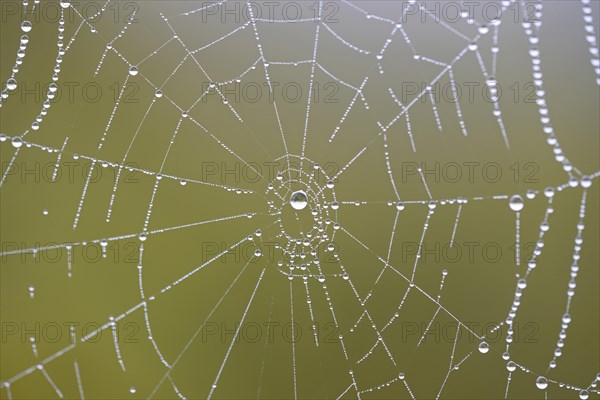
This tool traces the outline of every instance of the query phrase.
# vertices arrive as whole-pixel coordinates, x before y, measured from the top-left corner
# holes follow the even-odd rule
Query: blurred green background
[[[0,143],[2,174],[11,166],[0,189],[1,225],[0,305],[2,328],[0,380],[11,384],[0,391],[0,399],[45,399],[58,397],[51,381],[66,399],[82,396],[89,399],[206,398],[219,375],[212,398],[336,398],[355,382],[363,398],[411,398],[398,373],[403,372],[414,398],[435,399],[444,383],[441,399],[504,399],[507,385],[505,325],[495,334],[488,329],[506,318],[514,298],[517,276],[525,273],[548,201],[541,193],[525,202],[520,221],[521,266],[515,264],[515,215],[505,198],[491,198],[564,185],[569,179],[547,145],[533,91],[528,39],[521,24],[524,11],[515,5],[504,12],[499,32],[496,78],[502,93],[499,101],[510,147],[504,144],[475,51],[468,51],[452,65],[455,83],[462,91],[460,104],[468,135],[463,136],[447,72],[438,81],[435,112],[427,95],[409,108],[414,152],[403,116],[382,135],[382,129],[402,110],[389,93],[390,88],[405,106],[445,67],[413,58],[412,45],[420,56],[448,64],[475,38],[491,1],[475,4],[475,25],[463,19],[442,25],[414,7],[402,18],[403,1],[323,2],[324,25],[313,21],[319,2],[253,2],[254,17],[288,22],[249,21],[246,2],[228,2],[202,9],[211,3],[190,1],[74,2],[65,12],[64,47],[56,96],[37,130],[29,129],[42,108],[56,64],[59,2],[42,2],[28,15],[20,2],[2,1],[0,77],[7,82],[15,61],[24,17],[33,23],[14,93],[2,102],[0,132],[12,138],[28,130],[17,156],[10,140]],[[580,388],[590,388],[590,398],[598,398],[597,385],[590,387],[600,369],[599,283],[600,197],[597,178],[587,193],[582,249],[565,346],[556,367],[549,370],[567,303],[567,292],[582,194],[581,186],[557,192],[537,268],[530,273],[515,322],[510,359],[527,369],[512,373],[508,398],[578,398]],[[539,38],[545,94],[556,136],[569,161],[586,176],[600,171],[599,96],[580,1],[545,1]],[[342,227],[325,226],[330,238],[315,249],[325,281],[319,283],[316,264],[288,279],[288,260],[274,244],[287,245],[268,201],[272,200],[289,232],[312,225],[310,208],[320,208]],[[296,213],[266,188],[290,156],[299,163],[305,131],[303,174],[293,188],[321,187],[366,148],[335,180],[335,187],[317,198],[309,193],[310,207]],[[459,204],[439,203],[428,223],[412,289],[404,278],[388,268],[380,275],[386,261],[410,279],[426,218],[428,194],[415,167],[423,168],[433,200],[464,198],[452,248],[450,244]],[[478,40],[478,51],[491,75],[493,29]],[[453,2],[426,2],[429,13],[454,21]],[[109,322],[111,315],[119,322],[84,343],[82,337]],[[479,354],[478,340],[465,326],[490,344],[489,354]],[[402,301],[402,307],[376,347],[378,331],[390,321]],[[598,33],[599,2],[591,1],[594,28]],[[552,381],[546,391],[535,388],[539,374]],[[390,172],[405,208],[398,213]],[[401,22],[411,47],[401,34],[387,19]],[[210,84],[234,81],[218,87],[227,99],[226,105]],[[83,202],[82,195],[92,161],[96,159]],[[109,222],[107,216],[117,175],[118,181]],[[241,244],[221,258],[209,260],[243,240]],[[363,92],[368,109],[356,91],[367,77]],[[85,23],[81,21],[104,6],[104,12]],[[325,171],[309,178],[315,162]],[[447,274],[435,314],[443,270]],[[340,209],[324,208],[336,196]],[[455,344],[456,318],[463,324]],[[59,175],[51,179],[60,153]],[[297,338],[292,347],[292,313]],[[138,67],[138,75],[129,75],[130,64]],[[147,239],[139,240],[147,219]],[[270,97],[265,67],[274,91]],[[353,387],[343,397],[357,398]],[[104,254],[99,241],[109,238]],[[317,30],[316,65],[312,62]],[[311,328],[318,325],[317,345]],[[258,245],[263,256],[252,257]],[[385,44],[384,58],[376,57]]]

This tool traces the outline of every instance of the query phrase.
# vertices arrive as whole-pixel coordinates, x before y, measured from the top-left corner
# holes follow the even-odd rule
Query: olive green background
[[[370,252],[339,229],[334,240],[340,263],[321,247],[319,255],[339,326],[336,330],[322,284],[312,277],[308,281],[313,317],[320,327],[318,348],[313,339],[305,286],[299,276],[290,282],[276,267],[282,253],[267,246],[280,231],[268,213],[266,186],[273,177],[268,165],[286,154],[261,61],[240,80],[249,92],[234,89],[226,96],[243,122],[213,93],[188,112],[203,128],[184,118],[164,166],[163,174],[189,180],[186,186],[165,176],[156,190],[149,231],[249,213],[257,215],[151,234],[143,245],[143,282],[145,295],[157,297],[147,305],[152,335],[165,359],[172,363],[204,321],[218,331],[198,335],[170,375],[185,398],[206,398],[263,269],[265,273],[243,323],[263,327],[256,342],[252,328],[234,345],[214,393],[214,398],[294,398],[292,346],[281,331],[290,321],[290,291],[292,287],[294,319],[302,331],[294,347],[298,398],[336,398],[349,386],[351,369],[361,390],[394,380],[402,370],[416,399],[435,398],[448,371],[455,333],[452,317],[440,310],[424,343],[416,345],[438,306],[412,288],[398,317],[382,336],[397,366],[379,345],[365,361],[355,364],[378,339],[365,317],[352,333],[348,332],[364,310],[349,284],[339,276],[341,262],[361,297],[374,290],[365,306],[379,328],[397,311],[409,283],[388,269],[374,286],[387,254],[397,209],[385,203],[397,201],[387,171],[383,137],[376,121],[386,124],[401,111],[387,92],[390,87],[400,96],[407,82],[429,83],[443,68],[415,60],[399,33],[394,36],[382,61],[385,74],[379,74],[375,57],[393,26],[364,16],[344,3],[337,3],[331,28],[351,44],[372,52],[364,56],[348,48],[321,26],[316,59],[321,66],[356,88],[368,74],[364,93],[369,109],[358,98],[331,144],[327,142],[356,93],[317,69],[312,87],[321,90],[311,102],[305,156],[335,172],[366,146],[367,150],[337,178],[334,190],[338,201],[367,201],[366,206],[341,205],[336,221],[369,248]],[[102,150],[97,149],[130,66],[111,50],[94,76],[107,44],[122,30],[134,3],[117,2],[94,24],[97,34],[84,24],[62,62],[59,82],[74,87],[71,99],[65,85],[38,129],[24,138],[35,147],[22,147],[16,161],[18,173],[9,175],[0,191],[2,252],[56,244],[90,242],[72,249],[72,277],[68,279],[66,249],[2,256],[0,298],[2,329],[0,382],[7,380],[70,345],[68,323],[77,322],[76,335],[80,340],[86,327],[102,325],[141,303],[138,281],[139,238],[162,160],[181,116],[205,91],[210,81],[191,58],[179,66],[187,51],[175,38],[144,62],[140,62],[174,36],[159,14],[163,13],[189,51],[201,48],[245,23],[230,16],[177,15],[209,3],[138,1],[136,19],[114,44],[115,51],[140,70],[116,111]],[[503,92],[500,102],[511,148],[506,149],[490,103],[481,95],[485,81],[474,53],[467,53],[453,68],[457,83],[466,91],[460,101],[469,136],[462,136],[454,103],[444,97],[436,104],[444,130],[438,131],[429,98],[410,107],[410,119],[417,152],[412,151],[403,117],[386,132],[391,166],[399,193],[406,206],[398,217],[389,263],[410,278],[416,258],[410,249],[419,242],[427,212],[427,194],[418,175],[405,173],[417,163],[430,170],[439,162],[441,176],[427,175],[433,199],[465,198],[454,244],[463,251],[458,257],[448,249],[458,204],[438,205],[430,221],[423,246],[431,251],[419,261],[414,283],[436,299],[443,270],[448,270],[440,303],[477,333],[506,317],[513,299],[518,274],[524,274],[526,262],[514,265],[515,216],[507,201],[488,198],[563,185],[568,179],[546,143],[536,104],[531,101],[531,64],[526,36],[511,12],[501,25],[497,78]],[[580,266],[565,347],[556,369],[546,372],[556,344],[565,307],[582,188],[569,188],[556,194],[542,255],[532,272],[519,309],[511,359],[533,372],[513,372],[509,398],[545,398],[535,385],[537,375],[585,389],[600,370],[599,282],[600,198],[597,179],[588,191]],[[540,45],[545,93],[556,135],[572,164],[587,175],[600,170],[599,99],[579,2],[544,1]],[[78,360],[85,398],[108,399],[148,398],[166,372],[149,338],[142,307],[118,322],[119,341],[126,372],[119,367],[110,328],[97,341],[82,343],[44,366],[66,398],[80,398],[73,363]],[[273,63],[312,59],[316,23],[258,23],[257,27],[272,83],[276,81],[275,98],[289,154],[301,155],[312,64],[278,65]],[[23,89],[49,84],[56,56],[57,24],[46,2],[47,14],[34,22],[16,93],[2,104],[0,132],[12,137],[27,131],[43,105],[45,90],[24,96]],[[492,350],[486,355],[477,352],[478,341],[464,331],[456,347],[454,363],[475,351],[448,379],[441,398],[500,399],[506,395],[505,327],[500,337],[488,339]],[[243,73],[260,57],[252,25],[197,53],[195,58],[213,82],[228,81]],[[420,13],[403,24],[419,54],[448,63],[469,43],[429,19],[422,23]],[[162,295],[161,289],[213,257],[214,246],[225,249],[257,231],[262,228],[263,257],[252,260],[212,315],[208,316],[255,250],[249,241],[240,251],[213,262]],[[114,166],[100,167],[87,192],[78,227],[72,229],[90,162],[73,153],[119,164],[138,129],[126,161],[146,173],[122,171],[110,222],[105,221],[116,173]],[[3,0],[0,77],[8,79],[18,49],[21,15],[7,14]],[[525,261],[537,238],[547,201],[541,194],[526,203],[521,215],[522,257]],[[35,371],[10,385],[13,399],[55,399],[56,394],[40,370]],[[401,14],[400,2],[356,2],[374,15],[397,20]],[[404,385],[397,381],[362,398],[410,398]],[[50,180],[57,156],[36,145],[59,149],[68,136],[58,181]],[[547,390],[548,399],[577,398],[578,392],[552,383]],[[67,44],[82,20],[70,10],[63,41]],[[491,67],[491,31],[478,43],[487,67]],[[301,87],[303,96],[296,102],[282,96],[282,86]],[[159,386],[154,398],[178,397],[167,379]],[[7,141],[0,145],[3,172],[15,151]],[[248,163],[259,164],[265,179],[258,179],[223,144]],[[126,239],[109,241],[106,259],[100,256],[99,239],[132,234]],[[476,36],[476,28],[463,21],[451,26],[470,37]],[[251,190],[247,195],[197,183],[192,180]],[[35,332],[39,357],[33,355],[26,330]],[[486,163],[499,167],[499,180],[481,170]],[[449,168],[461,164],[463,176],[455,182]],[[144,118],[158,86],[164,93]],[[314,2],[297,3],[310,19]],[[482,250],[486,245],[502,250],[497,259]],[[261,98],[251,102],[253,83],[262,88]],[[342,333],[350,361],[345,360],[337,335]],[[598,1],[592,1],[594,24],[598,33]],[[263,323],[277,323],[271,340]],[[467,98],[466,87],[477,84],[473,100]],[[470,180],[466,163],[479,162]],[[60,325],[60,339],[53,340],[55,324]],[[467,253],[468,243],[476,243],[472,258]],[[92,100],[97,86],[103,90],[97,101]],[[33,300],[28,295],[29,285],[36,287]],[[216,166],[218,173],[207,176],[207,169]],[[286,210],[283,219],[295,218]],[[352,389],[344,397],[357,397]]]

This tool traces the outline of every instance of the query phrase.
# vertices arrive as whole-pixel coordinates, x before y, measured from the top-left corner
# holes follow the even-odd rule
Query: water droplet
[[[163,93],[160,89],[156,91],[155,94],[156,98],[161,98],[163,95]]]
[[[344,280],[348,280],[349,279],[349,275],[346,273],[345,272],[342,276],[342,277]]]
[[[20,137],[13,137],[12,140],[12,146],[16,148],[18,148],[22,146],[23,142],[22,138]]]
[[[335,210],[339,209],[339,203],[335,201],[331,203],[331,207],[334,211]]]
[[[256,249],[254,253],[255,258],[256,257],[260,257],[262,256],[262,252],[261,249]]]
[[[17,87],[17,81],[13,78],[11,78],[7,80],[6,85],[6,89],[9,91],[14,91]]]
[[[325,277],[322,275],[321,274],[318,278],[318,281],[322,283],[325,281]]]
[[[290,203],[292,207],[296,210],[301,210],[305,208],[308,204],[308,198],[305,192],[303,191],[297,191],[293,193],[292,194],[290,198]]]
[[[543,390],[547,388],[548,386],[548,382],[546,378],[542,376],[539,376],[536,381],[536,385],[539,389]]]
[[[24,20],[21,25],[21,30],[26,33],[30,32],[32,30],[32,26],[30,21]]]
[[[510,372],[512,372],[516,370],[516,365],[513,361],[509,361],[506,365],[507,370]]]
[[[520,280],[519,278],[517,285],[519,289],[525,289],[527,286],[527,281],[525,279],[521,278]]]
[[[562,321],[564,324],[568,324],[570,323],[572,319],[570,315],[571,314],[565,313],[562,317]]]
[[[582,400],[587,400],[589,397],[589,392],[587,390],[583,389],[584,390],[581,390],[579,394],[579,398]]]
[[[131,386],[129,390],[129,391],[131,394],[135,394],[137,390],[136,389],[134,386]]]
[[[139,72],[137,67],[135,66],[131,66],[129,69],[129,74],[132,76],[136,76],[138,73]]]
[[[520,211],[524,208],[524,203],[523,198],[519,195],[514,195],[510,198],[509,205],[510,209],[516,212]]]
[[[143,242],[146,241],[147,237],[147,234],[145,232],[141,232],[143,233],[140,233],[138,239],[139,237],[139,240]]]
[[[43,215],[48,215],[49,213],[47,209],[44,209],[42,212]]]
[[[571,177],[568,182],[568,185],[571,187],[577,187],[579,184],[579,180],[577,178],[573,177]]]
[[[485,354],[489,352],[489,345],[487,342],[483,341],[479,344],[478,349],[480,353]]]
[[[404,210],[405,206],[404,203],[400,202],[399,201],[396,205],[397,210],[402,211],[400,210]]]
[[[70,1],[62,0],[60,2],[61,7],[65,9],[70,7]]]
[[[592,182],[591,178],[588,176],[583,176],[581,179],[580,183],[583,188],[588,188],[591,186]]]
[[[405,378],[405,374],[401,372],[402,373],[399,373],[398,377],[400,380],[404,380]]]
[[[553,197],[555,193],[555,189],[552,187],[548,187],[544,189],[544,195],[549,198]]]

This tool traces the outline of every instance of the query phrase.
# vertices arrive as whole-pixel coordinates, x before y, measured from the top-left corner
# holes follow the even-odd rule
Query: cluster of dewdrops
[[[594,68],[596,76],[596,81],[599,86],[600,84],[600,52],[598,47],[597,42],[593,21],[592,13],[593,11],[590,5],[590,0],[581,0],[583,6],[584,20],[584,27],[586,34],[586,39],[589,44],[589,51],[592,56],[591,63]]]
[[[525,278],[518,278],[517,287],[514,300],[506,322],[510,325],[509,334],[506,340],[509,345],[512,341],[512,323],[520,303],[520,298],[527,285],[526,276],[536,267],[535,258],[541,254],[541,250],[544,244],[542,240],[545,232],[549,230],[548,216],[553,213],[552,200],[557,189],[548,187],[543,192],[549,202],[544,219],[540,226],[540,234],[532,258],[528,264],[528,269]],[[576,280],[579,269],[578,261],[583,242],[582,234],[584,227],[586,193],[584,191],[579,213],[579,220],[577,226],[577,234],[574,241],[573,260],[571,267],[571,278],[568,285],[568,305],[575,294]],[[549,368],[555,368],[557,364],[557,358],[561,356],[567,334],[567,330],[572,319],[567,309],[561,319],[561,329],[552,360],[549,364]],[[517,213],[517,222],[519,213],[524,207],[524,199],[519,195],[514,195],[509,199],[509,208]],[[578,180],[571,177],[567,186],[574,187],[580,185],[585,189],[591,187],[592,181],[589,176],[585,176]],[[540,375],[536,380],[536,386],[544,391],[548,385],[548,379]],[[516,370],[517,364],[509,360],[506,367],[510,373]],[[579,395],[581,399],[586,399],[590,396],[586,389],[581,389]],[[527,198],[532,199],[537,194],[533,191],[528,191]],[[502,356],[506,360],[511,359],[507,350]],[[530,372],[525,367],[519,367],[525,371]],[[560,388],[566,385],[559,383]],[[567,386],[568,388],[577,389],[573,387]],[[557,190],[563,190],[562,186]],[[600,373],[596,379],[600,379]],[[596,386],[595,380],[592,386]]]
[[[531,59],[533,82],[536,87],[535,95],[541,122],[543,125],[543,129],[547,136],[547,142],[552,148],[555,160],[562,164],[563,170],[571,176],[573,170],[573,166],[564,154],[562,149],[554,133],[554,129],[552,125],[545,97],[546,93],[543,87],[543,74],[541,68],[541,59],[540,48],[538,47],[539,41],[539,31],[542,25],[542,13],[543,5],[539,1],[535,4],[536,10],[533,16],[533,22],[529,21],[524,21],[522,25],[530,43],[529,54]]]
[[[51,102],[55,97],[58,88],[56,83],[59,79],[59,74],[61,70],[61,65],[65,51],[63,39],[64,39],[64,32],[65,28],[64,15],[61,15],[59,22],[57,41],[57,45],[58,49],[52,76],[52,82],[48,87],[45,101],[39,114],[31,125],[31,129],[35,131],[39,129],[41,122],[51,106]],[[8,79],[5,88],[2,92],[0,97],[4,99],[8,98],[9,94],[15,91],[18,85],[16,78],[20,67],[26,54],[27,45],[29,41],[28,33],[32,31],[32,23],[28,20],[23,20],[21,24],[21,29],[24,33],[20,39],[20,44],[15,64],[12,70],[11,78]],[[70,2],[65,1],[61,1],[60,4],[63,10],[70,7]],[[18,145],[15,147],[20,147],[20,138],[13,140],[13,145]],[[23,2],[24,7],[27,7],[28,1]],[[38,4],[40,0],[36,0],[33,4]],[[0,100],[0,107],[2,104],[2,100]]]
[[[300,272],[305,280],[309,278],[305,273],[313,263],[319,269],[320,261],[316,247],[331,240],[327,230],[327,226],[332,226],[334,230],[338,230],[340,225],[329,218],[323,218],[321,212],[330,208],[334,211],[339,209],[339,203],[334,200],[328,203],[326,202],[319,206],[315,206],[310,210],[314,223],[311,231],[305,233],[303,238],[294,238],[290,236],[282,229],[281,236],[285,236],[289,242],[284,248],[277,243],[275,247],[282,250],[285,255],[289,256],[289,276],[290,281],[294,278],[294,271]],[[269,200],[268,204],[271,209],[277,216],[277,221],[281,224],[281,216],[282,210],[276,206],[274,200]],[[334,243],[328,243],[325,247],[325,251],[334,253],[334,257],[336,256]],[[273,183],[269,183],[267,187],[267,193],[272,192],[278,195],[277,191]],[[329,178],[325,184],[326,189],[332,190],[334,187],[334,182]],[[276,174],[276,181],[283,182],[284,174],[280,172]],[[325,282],[325,276],[320,272],[316,276],[320,283]],[[312,168],[316,171],[320,169],[319,164],[315,163]],[[283,267],[284,261],[280,259],[277,263],[278,267]],[[313,259],[307,260],[309,254]],[[318,193],[314,195],[318,198]],[[285,198],[281,200],[285,203]]]

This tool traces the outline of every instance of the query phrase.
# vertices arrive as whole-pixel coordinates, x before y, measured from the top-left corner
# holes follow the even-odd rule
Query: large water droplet
[[[301,210],[305,208],[308,204],[308,198],[305,192],[303,191],[297,191],[293,193],[292,194],[290,198],[290,203],[292,207],[296,210]]]
[[[21,30],[26,33],[30,32],[32,30],[32,26],[30,21],[24,20],[21,25]]]
[[[489,344],[486,342],[484,341],[480,343],[478,347],[480,353],[485,354],[489,352]]]
[[[547,388],[548,386],[548,382],[546,378],[542,376],[539,376],[536,381],[536,385],[539,389],[543,390]]]
[[[14,78],[10,78],[6,83],[6,89],[9,91],[14,91],[17,87],[17,82]]]
[[[591,186],[592,182],[590,177],[588,176],[583,176],[581,179],[580,183],[582,187],[587,188],[588,188]]]
[[[12,138],[12,146],[16,148],[18,148],[22,146],[23,142],[22,138],[17,136],[17,137]]]
[[[510,199],[509,203],[509,207],[514,211],[519,211],[523,209],[524,205],[523,198],[519,195],[513,195]]]
[[[131,66],[129,69],[129,74],[132,76],[136,76],[138,73],[139,72],[137,67],[135,66]]]

